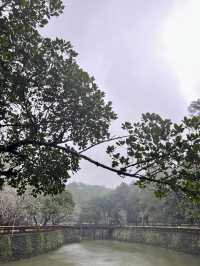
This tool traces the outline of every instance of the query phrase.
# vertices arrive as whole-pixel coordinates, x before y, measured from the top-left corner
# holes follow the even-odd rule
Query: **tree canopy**
[[[132,176],[138,178],[137,184],[143,187],[144,186],[150,183],[154,183],[155,191],[158,196],[166,195],[171,190],[180,191],[192,198],[200,198],[200,116],[194,116],[190,118],[185,117],[181,123],[173,123],[168,119],[162,119],[159,115],[147,113],[142,115],[142,118],[140,122],[131,124],[132,123],[127,122],[123,124],[122,128],[127,131],[128,137],[124,140],[115,142],[117,143],[108,147],[107,152],[112,157],[112,166],[116,168],[119,174],[123,176]],[[121,152],[121,147],[125,147],[126,152]]]
[[[37,28],[45,25],[50,17],[60,14],[63,8],[62,1],[26,1],[12,1],[1,1],[0,12],[0,87],[0,174],[0,185],[2,186],[5,181],[10,185],[17,188],[19,193],[24,192],[27,185],[32,185],[34,193],[43,192],[52,194],[62,191],[65,183],[69,177],[69,172],[76,172],[79,168],[79,158],[69,152],[75,148],[81,150],[92,144],[103,140],[109,136],[108,130],[110,123],[116,116],[111,107],[111,102],[105,103],[104,94],[97,86],[92,78],[78,66],[75,60],[76,55],[70,43],[60,39],[52,40],[48,38],[43,38]],[[58,148],[62,144],[66,151]]]
[[[145,186],[153,182],[156,195],[161,196],[166,194],[171,190],[180,191],[192,199],[200,199],[200,128],[199,101],[193,102],[190,108],[193,116],[184,118],[181,123],[174,123],[168,119],[164,119],[158,115],[149,113],[143,114],[140,122],[136,123],[125,122],[122,127],[126,132],[126,136],[111,138],[109,131],[109,126],[117,117],[112,108],[111,102],[106,102],[104,93],[97,86],[93,78],[80,68],[76,61],[76,53],[70,43],[58,38],[52,39],[42,37],[38,28],[45,26],[52,16],[57,16],[62,13],[64,7],[62,0],[0,0],[0,7],[0,162],[0,188],[6,183],[17,189],[18,193],[24,193],[27,186],[32,186],[32,194],[45,193],[55,194],[62,191],[68,178],[73,173],[78,171],[80,158],[86,160],[91,163],[113,172],[123,177],[130,176],[136,178],[140,186]],[[107,151],[112,160],[112,166],[104,165],[97,160],[84,155],[85,151],[101,143],[117,139],[116,144],[108,146]]]
[[[198,116],[200,115],[200,99],[196,99],[198,100],[192,102],[189,107],[188,109],[190,114],[193,116],[195,115]]]

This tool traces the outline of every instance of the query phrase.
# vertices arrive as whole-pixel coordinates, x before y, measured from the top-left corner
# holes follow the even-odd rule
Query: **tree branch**
[[[0,11],[4,11],[2,10],[9,4],[10,4],[11,1],[9,1],[5,2],[1,7],[0,5]]]
[[[73,148],[60,146],[55,143],[49,143],[45,142],[35,141],[24,140],[17,143],[14,143],[7,146],[7,150],[14,150],[21,146],[28,145],[43,146],[47,147],[61,150],[65,153],[67,153],[77,157],[77,158],[82,159],[91,163],[92,164],[114,173],[118,174],[119,176],[126,177],[130,177],[138,179],[141,181],[146,181],[163,185],[167,185],[172,188],[178,189],[185,193],[192,195],[199,196],[199,193],[195,191],[185,188],[180,185],[174,184],[168,180],[164,180],[156,179],[152,177],[149,177],[135,173],[129,173],[125,171],[124,172],[122,167],[122,169],[116,169],[109,166],[93,159],[88,156],[85,155],[78,152]]]
[[[0,176],[6,176],[7,177],[12,176],[16,176],[17,175],[17,171],[13,171],[13,169],[10,169],[6,171],[0,171]]]
[[[136,166],[142,164],[148,163],[155,160],[159,158],[159,159],[163,157],[165,156],[162,156],[162,157],[152,158],[147,160],[141,161],[139,161],[133,164],[131,164],[125,167],[123,167],[124,170],[128,169],[128,168]]]
[[[115,173],[121,176],[133,177],[135,178],[153,182],[164,184],[168,184],[167,183],[159,180],[157,180],[140,175],[134,173],[134,174],[129,173],[125,171],[122,170],[124,169],[115,169],[91,158],[78,152],[73,149],[75,148],[67,147],[63,147],[58,145],[54,143],[50,143],[34,141],[25,140],[20,142],[12,144],[11,144],[7,146],[7,150],[10,150],[17,149],[17,147],[25,145],[29,145],[44,146],[53,148],[61,150],[69,154],[69,153],[81,159],[83,159],[97,166]]]
[[[128,137],[128,135],[124,135],[126,136],[114,137],[113,137],[109,139],[103,140],[97,143],[93,144],[87,148],[79,152],[81,155],[84,151],[85,152],[94,147],[100,144],[106,143],[109,142],[116,140],[121,139]]]

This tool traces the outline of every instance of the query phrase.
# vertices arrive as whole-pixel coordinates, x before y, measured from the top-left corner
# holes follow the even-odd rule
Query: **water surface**
[[[16,262],[6,263],[5,266],[200,266],[200,256],[194,256],[172,251],[165,249],[144,245],[119,242],[111,241],[85,241],[80,243],[70,244],[64,246],[58,250],[44,255]]]

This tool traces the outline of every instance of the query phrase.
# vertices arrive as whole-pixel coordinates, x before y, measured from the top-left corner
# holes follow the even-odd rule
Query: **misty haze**
[[[143,266],[200,266],[200,61],[200,0],[98,0],[0,0],[0,265],[9,266],[37,265],[60,266],[124,266],[128,265]]]

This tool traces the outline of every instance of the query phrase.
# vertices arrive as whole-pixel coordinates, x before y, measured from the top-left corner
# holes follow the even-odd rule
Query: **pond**
[[[200,256],[194,256],[161,248],[144,245],[120,242],[112,241],[84,241],[80,243],[70,244],[66,245],[56,251],[40,256],[29,259],[3,264],[6,266],[200,266]]]

